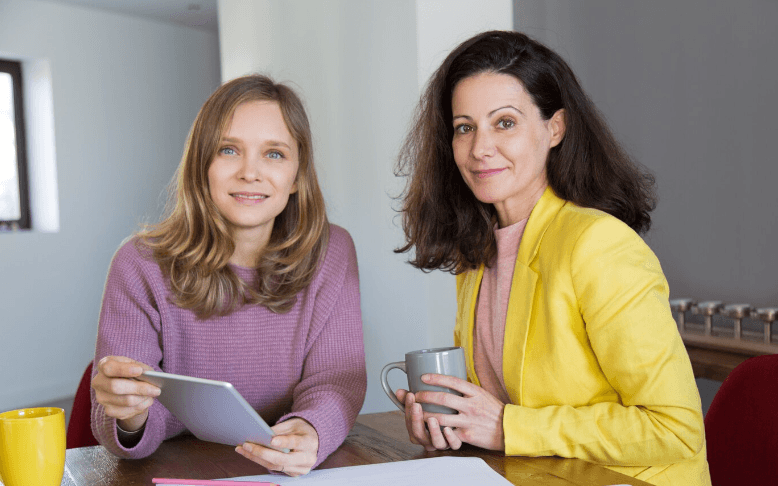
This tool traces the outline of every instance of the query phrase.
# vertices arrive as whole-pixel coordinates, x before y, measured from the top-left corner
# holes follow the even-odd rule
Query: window
[[[22,97],[21,63],[14,61],[0,60],[0,230],[30,229],[29,193],[28,189],[26,152]]]

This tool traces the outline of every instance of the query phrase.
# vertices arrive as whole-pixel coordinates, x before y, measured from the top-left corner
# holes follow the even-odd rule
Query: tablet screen
[[[274,433],[260,416],[230,383],[161,372],[145,371],[137,378],[160,387],[161,393],[157,400],[182,422],[198,439],[235,446],[249,442],[277,449],[269,445]],[[289,452],[285,449],[281,452]]]

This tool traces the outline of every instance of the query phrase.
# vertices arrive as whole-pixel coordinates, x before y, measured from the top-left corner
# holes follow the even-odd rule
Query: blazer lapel
[[[475,311],[478,294],[483,276],[485,267],[482,264],[477,271],[470,271],[461,275],[462,283],[458,290],[459,314],[458,325],[463,326],[465,329],[460,329],[461,345],[465,351],[467,374],[470,381],[480,387],[480,382],[476,375],[474,365],[474,359],[473,338]]]
[[[537,287],[542,284],[537,273],[531,266],[537,255],[543,235],[565,202],[554,194],[551,188],[547,187],[543,195],[533,209],[524,231],[515,264],[508,306],[503,344],[503,379],[508,393],[513,403],[519,405],[523,404],[522,385],[524,369],[524,362],[529,331],[533,316],[533,304]]]

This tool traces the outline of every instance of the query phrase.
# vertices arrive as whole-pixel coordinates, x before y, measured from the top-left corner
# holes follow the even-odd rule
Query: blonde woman
[[[160,389],[132,378],[149,369],[230,382],[274,429],[273,446],[292,449],[288,455],[248,442],[235,451],[267,468],[294,476],[309,472],[341,444],[354,422],[364,400],[366,381],[356,255],[352,240],[344,229],[329,224],[314,168],[310,129],[303,105],[293,90],[260,75],[237,78],[221,86],[205,103],[194,122],[177,175],[173,206],[165,220],[133,237],[116,252],[108,275],[100,317],[92,385],[92,430],[99,442],[119,457],[140,459],[153,453],[164,440],[184,432],[184,426],[155,399]]]

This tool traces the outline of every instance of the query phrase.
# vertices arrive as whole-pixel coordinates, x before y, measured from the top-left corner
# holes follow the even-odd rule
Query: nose
[[[471,151],[474,158],[479,160],[485,158],[490,157],[495,155],[496,149],[492,135],[488,130],[476,130],[474,134],[472,149]]]
[[[245,155],[242,159],[237,173],[237,177],[248,182],[262,180],[262,165],[261,156]]]

